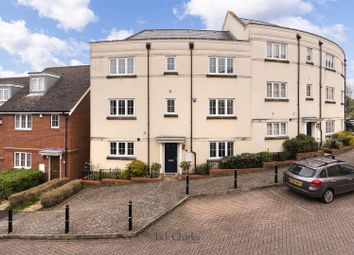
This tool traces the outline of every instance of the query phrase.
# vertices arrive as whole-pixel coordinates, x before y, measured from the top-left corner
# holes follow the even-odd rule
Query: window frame
[[[327,53],[326,54],[325,63],[325,67],[332,70],[335,70],[335,56],[331,54]],[[331,61],[328,59],[331,58]]]
[[[11,98],[11,89],[7,88],[0,88],[0,102],[5,102]],[[4,92],[7,92],[7,96],[8,96],[6,99],[5,95],[6,93]],[[1,97],[2,95],[2,99]]]
[[[223,116],[235,116],[235,99],[233,98],[209,98],[208,101],[208,116],[213,117],[218,116],[222,117]],[[224,102],[224,114],[220,114],[219,111],[219,102],[222,101]],[[213,100],[215,100],[215,114],[211,113],[211,107],[210,102]],[[232,101],[232,112],[230,115],[228,112],[228,101]]]
[[[326,86],[326,101],[330,101],[334,102],[335,100],[335,87]],[[332,90],[332,98],[329,97],[330,94],[329,93],[330,90]]]
[[[268,41],[267,43],[266,52],[266,57],[267,59],[284,61],[284,60],[288,60],[288,45],[287,43],[283,43],[279,42]],[[279,57],[275,57],[275,46],[278,46],[279,53]],[[282,58],[282,52],[284,46],[285,52],[285,58]],[[271,52],[267,52],[269,51],[270,48],[271,50]],[[269,45],[271,46],[269,49]]]
[[[131,98],[120,98],[118,99],[109,99],[109,116],[112,117],[135,117],[135,99]],[[124,109],[125,114],[119,114],[119,101],[124,101],[125,106]],[[133,114],[128,114],[128,101],[133,101]],[[111,104],[112,101],[115,101],[116,103],[116,114],[112,114],[111,107],[112,107]]]
[[[341,90],[341,104],[345,104],[345,91],[343,90]]]
[[[51,114],[51,128],[54,129],[59,129],[60,127],[60,115],[58,114]],[[53,125],[53,121],[56,121],[52,118],[55,116],[58,117],[58,120],[56,120],[57,122],[57,126],[55,126]]]
[[[307,47],[306,52],[306,62],[308,62],[312,63],[313,61],[313,48]]]
[[[335,120],[327,120],[326,122],[326,126],[325,128],[326,134],[331,134],[335,133]],[[332,123],[332,125],[327,125],[330,123]],[[328,129],[331,127],[331,130]]]
[[[135,157],[135,142],[133,141],[109,141],[108,146],[109,144],[109,157],[117,157],[126,158]],[[120,146],[118,145],[123,144],[124,144],[124,149],[125,153],[124,154],[120,154],[119,152]],[[113,143],[116,144],[116,154],[112,154],[112,148],[111,146]],[[133,148],[133,153],[131,154],[128,153],[129,148],[129,144],[131,144],[133,145],[132,150]]]
[[[274,81],[268,81],[266,84],[266,98],[269,99],[288,99],[288,86],[286,82]],[[279,95],[277,98],[274,94],[275,89],[274,91],[275,84],[278,84],[278,91]],[[270,98],[268,95],[268,85],[271,84],[272,90],[271,88],[271,92],[272,96]],[[282,97],[282,85],[285,85],[285,97]]]
[[[130,76],[135,75],[136,71],[135,70],[135,57],[112,57],[108,59],[109,61],[108,67],[109,75],[112,76]],[[119,73],[119,60],[124,60],[124,73]],[[133,72],[129,73],[128,70],[128,60],[131,59],[133,60],[133,67],[132,65]],[[112,73],[111,70],[111,61],[114,60],[115,60],[115,65],[116,73]]]
[[[169,55],[165,56],[165,72],[176,72],[176,56],[172,55]],[[170,71],[169,66],[168,59],[171,59],[172,57],[173,61],[174,59],[173,64],[174,69],[171,69]]]
[[[13,163],[14,169],[31,169],[32,167],[32,162],[33,158],[32,157],[32,153],[26,152],[14,152],[13,155]],[[21,158],[24,153],[25,157],[25,166],[22,166],[21,162]],[[16,154],[20,155],[19,156],[19,161],[18,159],[19,165],[16,165]],[[30,162],[30,166],[28,166],[28,162]],[[31,159],[30,160],[30,161],[27,160]],[[29,156],[31,157],[28,157]]]
[[[31,79],[30,85],[31,89],[31,93],[43,93],[45,90],[45,82],[44,77],[34,77],[32,78]],[[33,86],[34,81],[36,81],[36,85],[38,86],[38,89],[34,89]],[[43,88],[41,89],[40,87],[42,84]],[[40,82],[41,80],[42,82],[42,83]]]
[[[312,95],[313,91],[313,85],[311,84],[306,84],[306,98],[312,98],[313,97],[313,93]],[[308,87],[310,88],[309,92],[310,90],[310,95],[308,95]]]
[[[176,109],[176,99],[174,98],[166,98],[166,114],[169,115],[175,115],[177,114]],[[173,101],[174,103],[173,102],[173,107],[174,111],[173,112],[169,112],[169,101]]]
[[[286,137],[288,133],[288,123],[286,122],[267,122],[266,125],[266,137]],[[278,125],[278,128],[279,134],[275,134],[275,125]],[[271,125],[271,134],[268,134],[268,125]],[[282,133],[282,124],[286,125],[285,126],[285,131],[286,132]]]
[[[233,156],[235,155],[235,142],[233,141],[209,141],[209,159],[220,159],[224,157]],[[224,144],[225,156],[220,156],[220,150],[219,150],[221,142],[222,143]],[[212,144],[216,144],[215,151],[216,155],[214,156],[211,155],[211,146]],[[229,155],[229,144],[232,144],[232,151],[233,153]]]
[[[15,114],[14,117],[14,122],[15,130],[26,130],[24,131],[32,130],[33,116],[30,114]],[[19,117],[20,118],[19,123],[20,123],[20,127],[17,127],[17,117]],[[26,124],[24,128],[22,127],[22,123],[25,123],[27,123]],[[25,122],[23,122],[22,118],[24,118],[26,119]],[[29,124],[30,122],[30,127],[29,127],[28,123]],[[28,120],[29,118],[30,116],[30,121]]]
[[[208,59],[208,75],[220,75],[231,76],[236,74],[236,64],[235,57],[223,57],[213,56],[209,56]],[[215,59],[215,73],[213,72],[211,72],[211,59]],[[220,60],[224,60],[224,66],[225,72],[220,72],[220,63],[219,65]],[[229,60],[232,60],[232,67],[233,71],[232,72],[228,72],[228,66]]]

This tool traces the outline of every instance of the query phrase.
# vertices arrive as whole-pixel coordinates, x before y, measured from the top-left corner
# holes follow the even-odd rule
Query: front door
[[[165,173],[177,173],[177,144],[175,143],[166,143],[165,146]]]
[[[306,134],[311,137],[312,137],[312,123],[310,122],[309,121],[306,125]]]
[[[53,179],[58,179],[60,176],[59,171],[60,173],[60,157],[56,156],[51,156],[50,159],[50,178]]]

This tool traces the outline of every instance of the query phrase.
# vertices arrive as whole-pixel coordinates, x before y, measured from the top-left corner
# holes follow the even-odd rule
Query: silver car
[[[297,161],[293,164],[285,171],[283,179],[285,185],[296,192],[315,198],[321,198],[326,203],[331,203],[335,195],[336,195],[351,191],[354,191],[354,167],[343,161],[321,157],[316,157],[305,160]]]

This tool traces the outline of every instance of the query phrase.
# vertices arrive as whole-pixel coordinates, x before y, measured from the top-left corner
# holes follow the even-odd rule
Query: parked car
[[[284,180],[284,184],[292,190],[307,196],[317,198],[321,198],[326,203],[332,202],[334,196],[340,194],[352,191],[354,191],[354,166],[351,165],[343,161],[321,157],[317,157],[304,160],[297,161],[293,164],[285,171],[283,179]]]

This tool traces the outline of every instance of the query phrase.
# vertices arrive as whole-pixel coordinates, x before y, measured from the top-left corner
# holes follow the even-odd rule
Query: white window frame
[[[235,58],[233,57],[222,57],[210,56],[208,59],[208,74],[211,75],[235,75],[235,67],[236,69],[235,62]],[[225,72],[220,72],[220,68],[219,63],[222,59],[224,62],[224,64]],[[211,72],[211,59],[215,59],[215,72]],[[233,68],[232,72],[228,72],[228,66],[229,60],[232,61],[232,68]]]
[[[31,93],[40,93],[44,92],[45,88],[45,82],[44,77],[34,77],[36,78],[31,78]]]
[[[334,87],[326,86],[326,101],[335,101],[335,89]],[[330,93],[328,92],[333,91]],[[329,96],[331,95],[332,97]]]
[[[311,48],[307,48],[306,53],[306,62],[308,62],[312,63],[313,61],[313,49]]]
[[[306,98],[312,98],[313,97],[312,92],[313,94],[313,85],[311,84],[307,84],[306,87]],[[310,88],[309,93],[310,91],[310,95],[308,95],[308,88]]]
[[[15,121],[14,126],[15,124],[15,130],[32,130],[32,123],[33,119],[32,115],[24,114],[15,114],[14,121]],[[25,123],[25,127],[22,126],[22,123]],[[18,127],[17,123],[21,124]],[[17,118],[19,118],[19,122],[18,123]],[[23,121],[23,118],[25,118],[25,121]],[[30,126],[29,124],[30,122]]]
[[[266,98],[271,99],[287,99],[288,97],[288,91],[287,87],[288,87],[286,82],[273,81],[269,81],[267,82],[266,91]],[[278,86],[278,90],[279,96],[275,96],[275,89],[274,89],[277,84]],[[269,83],[271,86],[271,96],[268,95],[268,87]],[[282,86],[285,85],[285,96],[282,96]]]
[[[165,56],[165,72],[176,72],[176,56],[168,55],[170,56]],[[168,60],[170,59],[173,59],[173,69],[169,69],[169,64]]]
[[[341,103],[344,104],[345,104],[345,91],[343,90],[341,90]]]
[[[233,156],[235,155],[235,142],[233,141],[209,141],[209,158],[212,159],[218,159],[229,156]],[[225,156],[220,156],[219,152],[220,144],[223,143],[225,147]],[[216,144],[216,155],[214,156],[211,155],[211,144],[215,144],[214,143]],[[228,146],[228,145],[232,143],[232,148],[233,154],[231,155],[229,155]]]
[[[267,51],[266,53],[267,59],[280,60],[288,60],[288,46],[286,43],[272,42],[267,42]],[[275,50],[277,46],[279,50],[279,54],[278,58],[275,54]],[[283,53],[283,49],[284,51],[285,49],[285,57],[281,57],[284,55]]]
[[[32,153],[24,152],[14,152],[13,157],[13,164],[15,169],[31,169],[32,167]],[[22,156],[23,154],[25,161],[23,166],[21,160]],[[16,156],[17,154],[19,159],[18,162],[20,164],[17,164]]]
[[[327,120],[326,123],[326,134],[331,134],[335,133],[335,121],[333,120]]]
[[[325,67],[333,70],[335,69],[335,64],[334,66],[335,61],[335,57],[332,55],[327,53],[326,56],[326,58]]]
[[[135,157],[135,142],[131,141],[111,141],[107,144],[109,144],[109,156],[112,157]],[[111,144],[114,143],[116,144],[116,154],[112,154],[111,148]],[[128,144],[133,144],[133,152],[132,154],[128,154]],[[120,144],[124,144],[124,154],[120,154],[119,151],[119,146]]]
[[[174,98],[166,98],[166,114],[168,114],[175,115],[176,113],[176,99]],[[174,111],[173,112],[169,112],[169,101],[173,101],[174,102],[173,107]]]
[[[112,76],[128,76],[135,75],[135,58],[133,57],[120,57],[116,58],[109,58],[109,75]],[[120,73],[119,66],[119,62],[120,60],[124,60],[124,72]],[[132,60],[133,61],[132,72],[128,72],[128,60]],[[111,71],[111,61],[115,61],[115,71],[117,72],[113,73]]]
[[[58,114],[51,114],[51,128],[54,129],[59,129],[60,127],[60,115]],[[55,116],[58,117],[57,122],[57,125],[53,125],[54,121],[57,121],[52,118]]]
[[[267,123],[266,124],[266,137],[283,137],[287,136],[288,131],[287,122],[269,122]],[[270,124],[271,126],[271,131],[269,135],[268,131],[268,128]],[[276,135],[275,128],[277,126],[279,133],[277,134]],[[282,126],[285,125],[285,132],[282,132]]]
[[[109,99],[109,116],[116,117],[134,117],[135,115],[135,99],[131,98],[123,99],[124,98],[121,98],[117,99]],[[119,101],[124,101],[125,103],[124,114],[119,114]],[[132,114],[128,114],[128,101],[133,101],[133,112]],[[112,114],[111,109],[111,102],[114,101],[116,102],[116,114]]]
[[[208,103],[208,116],[235,116],[235,99],[233,98],[209,98]],[[215,100],[215,113],[211,113],[210,101]],[[220,113],[219,110],[219,102],[222,101],[224,102],[224,113]],[[229,113],[228,108],[228,102],[229,100],[232,101],[232,113]]]
[[[8,88],[0,88],[0,102],[6,102],[7,100],[11,98],[11,90]]]

